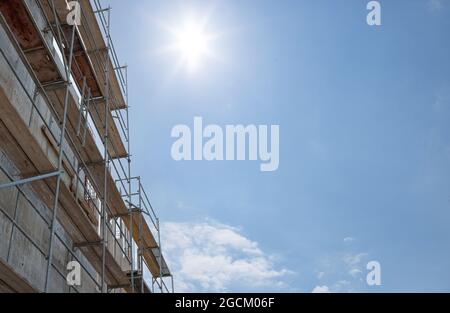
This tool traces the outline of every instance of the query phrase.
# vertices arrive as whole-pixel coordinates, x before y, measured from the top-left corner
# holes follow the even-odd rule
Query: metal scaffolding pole
[[[45,282],[45,292],[48,293],[49,289],[49,281],[52,263],[53,245],[57,216],[57,211],[59,200],[59,195],[62,176],[61,171],[62,171],[64,147],[64,142],[66,129],[69,94],[69,89],[71,85],[70,78],[70,70],[72,65],[75,34],[76,28],[74,24],[72,27],[72,34],[70,47],[68,65],[64,56],[61,58],[63,59],[66,76],[66,91],[64,101],[64,110],[59,145],[58,168],[59,175],[57,176],[57,180],[54,201],[53,211],[52,215],[51,228],[47,261],[46,277]],[[58,38],[60,43],[62,43],[62,38],[54,1],[52,0],[51,3],[54,16],[57,23]],[[64,47],[62,50],[62,54],[64,54]]]
[[[109,136],[108,137],[109,128],[108,121],[110,109],[110,101],[109,97],[110,93],[109,76],[109,63],[107,60],[105,63],[105,107],[104,140],[104,184],[102,210],[102,217],[101,215],[102,223],[102,259],[101,280],[101,284],[102,288],[101,292],[104,293],[106,288],[105,279],[106,246],[107,242],[106,227],[106,218],[107,196],[107,181],[109,170],[108,168],[109,164],[109,150],[108,152]],[[107,31],[106,38],[107,41],[106,58],[104,59],[109,60],[110,39],[110,12],[111,10],[109,6],[106,10],[107,14]]]
[[[57,171],[47,174],[45,174],[24,179],[1,185],[0,184],[0,189],[5,189],[18,186],[23,185],[34,182],[40,180],[44,180],[50,178],[55,177],[61,174],[61,172]]]
[[[174,282],[173,275],[169,276],[171,277],[171,283],[172,293],[174,293]]]
[[[130,272],[131,280],[131,288],[133,294],[135,291],[134,270],[133,243],[132,244],[133,238],[132,236],[133,232],[133,222],[132,218],[133,216],[132,199],[131,192],[132,194],[131,175],[131,150],[130,135],[129,112],[129,108],[127,104],[126,110],[126,126],[128,153],[127,159],[128,173],[127,181],[128,185],[128,203],[130,214],[130,242],[131,242],[130,246],[131,266],[130,265],[131,273]],[[126,65],[125,69],[126,91],[126,100],[129,105],[128,75],[128,68]]]
[[[127,194],[130,220],[128,237],[127,239],[129,243],[129,261],[131,272],[131,277],[130,284],[133,293],[135,290],[135,278],[133,242],[133,214],[131,186],[131,163],[130,144],[129,121],[129,116],[128,105],[125,109],[126,115],[126,121],[120,113],[115,113],[119,116],[116,117],[122,129],[124,137],[127,142],[127,165],[128,169],[126,171],[122,166],[122,164],[119,160],[119,164],[125,175],[125,179],[119,179]],[[108,51],[111,53],[113,62],[116,64],[113,70],[118,72],[119,81],[122,85],[122,90],[125,94],[127,105],[128,103],[128,77],[127,66],[122,66],[118,65],[118,61],[110,35],[110,18],[109,13],[110,9],[103,9],[98,1],[94,1],[97,10],[94,12],[99,14],[99,20],[107,37]],[[104,12],[108,12],[108,16],[105,18]],[[122,70],[125,70],[125,77],[124,79]],[[125,180],[128,186],[122,184]],[[104,61],[108,63],[108,58]],[[113,159],[113,164],[116,169]]]
[[[161,289],[161,293],[163,293],[163,281],[162,262],[162,253],[161,242],[160,229],[160,225],[159,218],[156,218],[157,230],[158,239],[159,253],[159,265],[160,279]]]
[[[142,294],[144,291],[144,267],[143,256],[144,250],[143,243],[143,239],[142,222],[143,224],[142,217],[143,217],[142,210],[141,184],[140,179],[139,177],[138,182],[139,206],[139,244],[140,272],[141,284],[140,289]]]

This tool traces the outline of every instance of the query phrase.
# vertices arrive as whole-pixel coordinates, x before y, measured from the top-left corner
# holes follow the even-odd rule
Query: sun
[[[175,34],[176,38],[175,48],[180,54],[181,59],[184,64],[191,70],[196,70],[210,53],[210,37],[201,26],[191,22],[189,24],[185,25]]]
[[[210,59],[216,59],[217,57],[214,51],[213,46],[218,36],[208,30],[209,22],[208,16],[195,18],[195,16],[191,14],[179,19],[177,22],[169,24],[167,22],[160,23],[160,27],[170,35],[168,38],[168,44],[160,50],[164,53],[169,53],[178,60],[175,68],[176,72],[181,69],[185,69],[188,73],[196,73],[200,68],[205,66]]]
[[[217,31],[216,24],[213,20],[214,7],[208,7],[207,9],[197,12],[192,9],[186,9],[163,20],[159,19],[155,20],[157,26],[161,31],[161,37],[163,41],[157,51],[159,55],[164,55],[164,59],[173,65],[173,70],[168,74],[171,78],[180,75],[183,71],[191,77],[195,76],[199,78],[208,73],[207,69],[212,70],[211,66],[214,64],[223,64],[222,52],[218,53],[222,48],[223,44],[222,39],[227,33],[224,31]]]

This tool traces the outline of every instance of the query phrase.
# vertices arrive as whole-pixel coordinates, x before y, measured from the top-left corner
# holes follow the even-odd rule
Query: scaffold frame
[[[50,33],[54,42],[53,48],[58,51],[62,66],[59,70],[60,80],[51,84],[42,82],[17,40],[11,39],[22,61],[29,70],[38,89],[58,124],[50,123],[41,115],[40,119],[45,123],[48,138],[58,149],[57,167],[52,171],[18,179],[11,177],[12,182],[0,184],[0,189],[17,188],[21,194],[26,186],[41,183],[49,188],[54,195],[51,220],[46,222],[50,230],[49,246],[48,251],[40,251],[47,259],[44,292],[50,292],[49,283],[53,269],[62,277],[66,276],[54,266],[52,258],[55,239],[62,240],[56,229],[60,209],[67,210],[61,199],[62,188],[66,189],[64,177],[73,175],[71,193],[76,209],[89,207],[91,224],[98,236],[98,240],[75,242],[72,247],[65,245],[72,259],[78,262],[101,293],[120,291],[143,292],[147,290],[163,292],[174,292],[173,277],[163,258],[161,247],[161,232],[159,219],[151,205],[140,177],[132,177],[132,170],[129,105],[128,66],[120,64],[110,33],[111,17],[111,7],[103,8],[99,0],[80,0],[82,8],[92,7],[92,12],[82,10],[82,16],[94,13],[97,25],[69,25],[61,17],[65,0],[34,0],[48,26],[46,36]],[[101,265],[93,270],[79,258],[79,253],[85,254],[87,248],[92,258],[101,258]],[[5,215],[36,247],[40,246],[15,222],[13,217]],[[82,33],[93,38],[88,40],[95,44],[90,50],[82,46]],[[53,93],[64,92],[63,109],[55,103]],[[120,267],[127,282],[117,280],[113,271]],[[31,20],[33,16],[25,0],[13,0],[26,9]],[[98,27],[105,46],[93,35],[92,27]],[[15,30],[10,28],[7,20],[1,15],[1,23],[13,36]],[[40,110],[32,96],[27,94],[33,109],[40,116]],[[115,264],[117,254],[122,255],[127,266]],[[111,81],[112,75],[116,81],[120,94],[112,90]],[[96,88],[101,85],[99,76],[103,76],[103,93],[100,97]],[[150,273],[151,289],[145,284],[146,272]],[[103,155],[94,137],[100,137]],[[42,42],[46,43],[42,29],[38,29]],[[166,277],[171,279],[171,288],[163,281]],[[85,57],[86,64],[80,62],[79,53]],[[11,70],[21,82],[13,66],[9,64]],[[97,73],[95,66],[103,68],[102,73]],[[53,57],[47,44],[47,55]],[[134,191],[133,186],[137,181],[138,191]],[[68,289],[78,292],[76,286]],[[117,283],[111,283],[112,276]],[[123,201],[117,205],[116,199]],[[99,254],[96,247],[102,248]],[[117,99],[123,97],[124,103]],[[94,151],[93,158],[89,151]],[[5,52],[1,51],[6,60]],[[98,81],[93,82],[92,76]]]

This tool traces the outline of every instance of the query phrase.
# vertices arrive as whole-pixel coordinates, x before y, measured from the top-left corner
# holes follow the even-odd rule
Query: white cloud
[[[346,243],[350,243],[356,240],[352,237],[347,237],[345,238],[344,239],[345,244]]]
[[[351,276],[355,278],[361,275],[362,273],[362,271],[361,270],[357,268],[354,268],[350,270],[349,273]]]
[[[312,293],[329,293],[331,292],[328,286],[316,286],[312,291]]]
[[[259,248],[258,243],[251,240],[242,235],[237,228],[213,222],[206,222],[202,223],[166,223],[162,225],[163,234],[165,241],[163,247],[167,260],[174,274],[176,292],[216,292],[239,291],[255,291],[266,290],[275,291],[288,289],[284,279],[291,272],[285,269],[276,269],[274,263],[274,257],[266,254]]]
[[[355,292],[358,290],[365,290],[366,286],[364,277],[366,268],[366,263],[369,259],[369,254],[361,252],[359,253],[351,253],[347,252],[347,253],[330,256],[320,259],[321,266],[316,269],[316,276],[318,280],[311,286],[328,286],[328,290],[334,293],[342,293]],[[326,278],[317,274],[317,273],[326,272]]]
[[[434,11],[438,11],[442,9],[443,8],[443,4],[441,0],[429,0],[428,2],[428,6],[429,10]]]
[[[344,256],[343,260],[347,265],[351,266],[355,266],[360,264],[364,258],[365,258],[369,255],[366,253],[358,253],[360,254],[352,255],[348,255]]]

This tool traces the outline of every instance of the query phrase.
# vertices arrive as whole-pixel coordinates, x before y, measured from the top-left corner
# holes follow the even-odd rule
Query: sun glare
[[[169,75],[172,77],[180,74],[180,71],[184,71],[190,74],[198,74],[199,70],[204,70],[212,60],[221,62],[221,58],[216,54],[218,39],[222,37],[224,33],[220,33],[213,31],[214,27],[211,23],[211,15],[214,9],[210,8],[203,12],[195,12],[188,10],[179,14],[177,19],[175,14],[171,19],[160,20],[156,22],[159,28],[164,31],[167,36],[164,43],[159,50],[159,53],[163,54],[170,58],[170,62],[174,65],[173,72]]]
[[[208,56],[209,52],[208,42],[209,40],[208,36],[202,28],[197,25],[191,23],[183,27],[176,35],[176,48],[179,52],[181,56],[183,62],[190,70],[194,70],[198,68],[201,62]]]
[[[169,52],[179,60],[176,66],[177,71],[182,68],[191,73],[198,71],[200,67],[204,66],[209,59],[216,57],[213,51],[213,43],[217,37],[207,30],[208,17],[198,18],[193,18],[193,14],[188,17],[184,19],[184,22],[175,23],[169,26],[167,23],[161,23],[161,27],[167,31],[171,36],[169,44],[161,49],[164,52]]]

